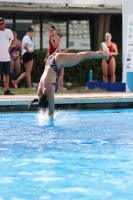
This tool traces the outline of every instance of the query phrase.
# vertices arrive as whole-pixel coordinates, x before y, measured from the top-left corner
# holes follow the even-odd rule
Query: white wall
[[[126,91],[130,91],[133,92],[133,0],[128,0],[128,2],[127,4],[127,0],[123,0],[123,34],[123,82],[127,83],[126,84]]]

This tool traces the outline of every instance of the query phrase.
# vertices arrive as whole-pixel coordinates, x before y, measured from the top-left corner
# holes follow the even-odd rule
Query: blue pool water
[[[90,111],[56,111],[54,122],[49,122],[46,116],[36,112],[18,113],[1,113],[0,116],[0,200],[133,200],[133,109],[127,109],[123,110],[112,110]]]

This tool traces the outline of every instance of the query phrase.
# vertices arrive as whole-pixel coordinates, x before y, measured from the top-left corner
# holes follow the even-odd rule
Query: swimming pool
[[[40,113],[35,112],[19,113],[1,113],[0,116],[0,194],[0,200],[89,200],[133,200],[133,158],[133,109],[126,109],[124,110],[112,110],[90,111],[55,111],[55,118],[53,122],[49,122],[46,117]]]

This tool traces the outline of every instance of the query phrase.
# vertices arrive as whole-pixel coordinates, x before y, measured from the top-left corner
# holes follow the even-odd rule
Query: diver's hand
[[[53,115],[50,115],[49,117],[49,121],[53,121]]]

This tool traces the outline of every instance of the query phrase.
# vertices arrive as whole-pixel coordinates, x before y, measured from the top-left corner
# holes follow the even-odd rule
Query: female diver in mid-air
[[[58,80],[60,73],[61,69],[74,66],[85,60],[90,59],[103,59],[107,60],[109,57],[107,53],[103,51],[96,52],[90,51],[85,51],[87,52],[71,53],[55,53],[53,54],[47,59],[44,71],[40,79],[40,82],[38,88],[38,99],[33,99],[33,100],[29,102],[28,108],[30,107],[32,103],[37,102],[38,102],[38,105],[44,112],[47,107],[48,107],[48,115],[50,120],[52,120],[53,119],[55,106],[54,101],[54,93],[57,92],[58,88]]]

